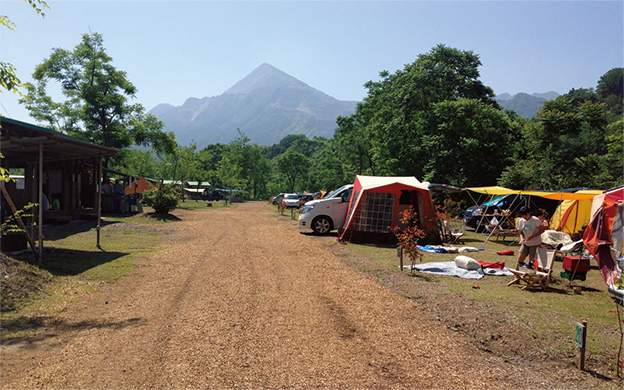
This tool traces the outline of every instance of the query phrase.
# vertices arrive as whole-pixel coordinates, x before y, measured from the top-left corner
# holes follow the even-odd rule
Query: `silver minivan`
[[[329,232],[340,228],[344,222],[346,215],[353,187],[353,183],[341,187],[322,199],[310,201],[305,204],[298,218],[298,225],[300,229],[311,229],[317,234],[328,234]]]

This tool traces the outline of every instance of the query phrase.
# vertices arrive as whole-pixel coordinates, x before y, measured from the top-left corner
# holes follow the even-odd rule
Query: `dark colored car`
[[[205,200],[210,201],[216,201],[223,200],[224,198],[223,194],[219,191],[211,191],[213,192],[208,193]]]
[[[472,206],[467,209],[464,218],[466,225],[473,228],[478,231],[485,230],[483,225],[488,224],[492,217],[502,215],[502,210],[509,210],[510,213],[507,219],[512,221],[517,215],[518,210],[523,206],[531,208],[533,216],[541,216],[544,211],[547,217],[551,216],[557,206],[557,201],[535,196],[530,197],[525,195],[509,194],[498,196],[480,206]],[[485,213],[486,218],[482,217]]]
[[[305,203],[314,199],[313,195],[309,194],[298,194],[300,205],[304,205]]]
[[[280,193],[272,199],[272,204],[275,205],[276,205],[281,202],[282,199],[284,195],[284,193]]]

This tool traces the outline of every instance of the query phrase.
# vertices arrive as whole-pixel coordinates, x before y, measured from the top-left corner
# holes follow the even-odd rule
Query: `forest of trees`
[[[22,102],[36,120],[67,134],[120,150],[120,156],[105,163],[112,169],[156,179],[209,181],[214,187],[243,189],[248,198],[265,199],[280,192],[312,192],[331,189],[354,181],[355,175],[414,176],[420,180],[462,187],[496,185],[517,189],[537,189],[554,190],[576,187],[606,189],[622,185],[624,173],[623,68],[610,69],[598,80],[595,88],[574,89],[552,101],[546,101],[536,117],[529,120],[499,106],[494,99],[494,91],[479,79],[480,57],[475,53],[439,45],[393,74],[383,70],[379,80],[366,83],[367,95],[350,117],[338,117],[334,137],[309,139],[303,135],[289,135],[273,146],[252,145],[243,128],[238,130],[238,137],[228,144],[212,144],[198,151],[197,145],[179,146],[173,133],[163,131],[164,125],[154,116],[146,114],[141,104],[129,104],[136,90],[123,71],[116,70],[104,48],[102,37],[97,34],[85,34],[73,51],[54,49],[50,57],[36,68],[33,77],[37,84],[26,84]],[[59,83],[66,100],[56,103],[45,90],[51,80]]]
[[[501,185],[509,188],[554,190],[578,187],[606,189],[622,185],[624,175],[623,144],[624,125],[622,111],[624,70],[620,68],[610,70],[598,80],[596,88],[573,90],[553,101],[546,101],[536,117],[530,120],[504,110],[493,100],[494,92],[479,81],[479,58],[476,54],[440,45],[394,74],[381,72],[381,81],[367,83],[368,95],[358,106],[355,115],[339,117],[333,139],[309,138],[303,135],[288,135],[277,144],[267,147],[249,143],[242,128],[238,137],[228,145],[215,144],[198,151],[195,146],[177,148],[175,153],[156,156],[150,151],[128,150],[116,165],[117,169],[150,177],[183,180],[206,180],[218,187],[233,185],[245,190],[250,198],[264,199],[281,192],[311,192],[330,189],[353,182],[356,174],[397,176],[414,175],[420,180],[459,186]]]

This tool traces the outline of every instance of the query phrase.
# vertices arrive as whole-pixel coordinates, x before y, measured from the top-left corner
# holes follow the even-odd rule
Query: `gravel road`
[[[327,250],[321,241],[297,231],[292,223],[285,223],[266,203],[250,202],[226,209],[174,212],[182,221],[165,225],[168,249],[147,260],[131,275],[82,299],[49,321],[51,325],[32,338],[2,346],[1,388],[90,388],[95,389],[166,388],[541,388],[538,378],[527,380],[531,375],[472,345],[460,334],[430,320],[410,301],[386,289],[350,267]]]

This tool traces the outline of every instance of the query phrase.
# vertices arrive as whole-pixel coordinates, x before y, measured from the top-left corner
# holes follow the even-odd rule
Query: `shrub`
[[[177,208],[180,197],[180,190],[172,185],[166,185],[161,187],[146,191],[143,194],[143,203],[148,206],[153,207],[156,213],[161,214],[166,214]]]
[[[418,250],[417,246],[419,240],[425,237],[425,232],[419,228],[418,224],[419,218],[417,213],[413,206],[410,205],[408,209],[404,210],[401,214],[402,215],[400,221],[405,226],[401,229],[396,225],[389,230],[396,235],[398,246],[405,252],[412,261],[412,269],[416,260],[421,260],[423,254]]]

